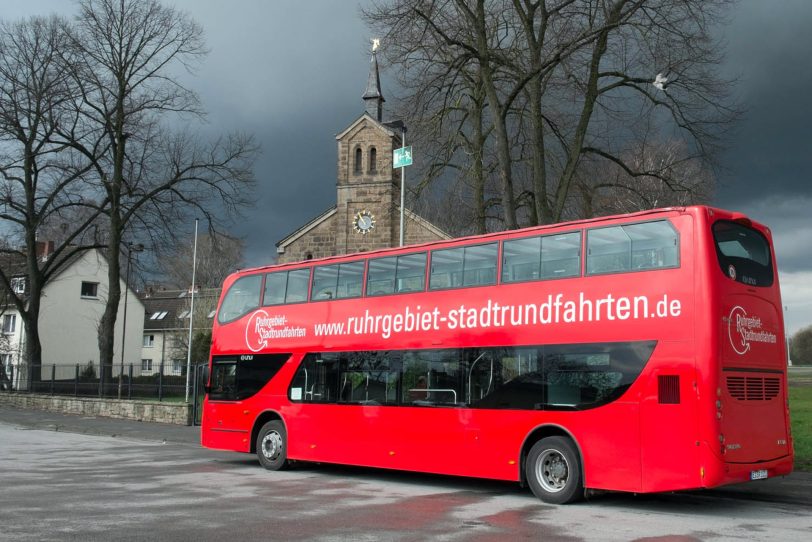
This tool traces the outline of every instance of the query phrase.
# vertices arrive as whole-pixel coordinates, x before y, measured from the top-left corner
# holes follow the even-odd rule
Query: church
[[[363,97],[365,108],[363,114],[337,135],[337,191],[336,204],[276,243],[279,264],[350,253],[368,251],[398,246],[400,239],[400,171],[393,168],[393,151],[401,147],[404,135],[402,121],[383,122],[383,102],[376,53],[373,47],[367,84]],[[450,235],[409,209],[404,210],[404,245],[449,239]]]

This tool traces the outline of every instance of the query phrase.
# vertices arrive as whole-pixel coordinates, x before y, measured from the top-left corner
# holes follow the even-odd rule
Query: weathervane
[[[373,38],[371,39],[372,45],[372,52],[375,52],[379,46],[380,44],[380,39],[378,38]]]

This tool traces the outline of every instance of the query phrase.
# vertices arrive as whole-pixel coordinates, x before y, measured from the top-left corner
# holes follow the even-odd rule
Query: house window
[[[141,362],[141,370],[144,371],[152,371],[152,359],[142,359]]]
[[[356,148],[355,152],[354,171],[356,174],[360,174],[362,171],[362,152],[361,148]]]
[[[151,334],[145,334],[143,337],[143,347],[153,347],[154,345],[154,340],[155,336]]]
[[[2,331],[3,334],[14,334],[16,327],[16,314],[7,314],[3,316]]]
[[[377,163],[376,148],[372,147],[369,152],[369,171],[374,174],[377,170],[377,168],[376,161]]]
[[[172,360],[172,366],[173,374],[180,375],[184,374],[183,373],[184,364],[183,360],[179,359],[176,359]]]
[[[98,298],[98,283],[94,282],[84,282],[84,280],[81,284],[81,298]]]
[[[13,293],[20,295],[25,293],[25,287],[26,281],[25,277],[16,277],[12,278],[10,282]]]
[[[184,310],[178,315],[178,319],[184,319],[189,318],[190,312],[189,310]]]
[[[159,311],[155,312],[151,315],[150,320],[161,320],[165,318],[168,313],[168,311]]]

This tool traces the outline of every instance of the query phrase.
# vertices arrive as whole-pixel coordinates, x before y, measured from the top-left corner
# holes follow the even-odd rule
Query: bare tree
[[[147,236],[154,245],[172,235],[172,226],[192,212],[205,218],[212,227],[217,223],[215,211],[236,212],[249,202],[253,160],[257,150],[252,138],[244,135],[230,135],[209,144],[202,144],[189,128],[173,131],[167,123],[180,117],[200,118],[203,114],[197,95],[181,84],[176,69],[192,70],[205,51],[201,27],[185,13],[162,5],[155,0],[80,0],[76,24],[71,33],[71,48],[82,63],[69,73],[81,91],[81,99],[75,103],[80,120],[69,126],[60,126],[59,131],[65,142],[92,162],[98,186],[106,202],[109,294],[99,328],[100,363],[109,364],[112,360],[114,330],[121,293],[119,251],[126,237]]]
[[[76,92],[64,68],[73,59],[59,52],[67,49],[67,37],[62,20],[52,17],[31,19],[16,23],[4,23],[0,28],[0,172],[5,181],[0,192],[0,217],[7,241],[0,250],[8,261],[21,262],[27,282],[24,294],[13,286],[9,268],[0,267],[0,289],[19,313],[26,333],[24,360],[32,366],[36,379],[42,353],[38,324],[42,289],[74,254],[95,246],[93,239],[83,239],[83,233],[106,207],[106,201],[97,201],[86,181],[92,164],[61,144],[55,134],[60,123],[69,124],[75,120],[69,104]],[[77,219],[64,222],[61,240],[44,259],[38,252],[38,237],[47,223],[69,215]]]
[[[222,234],[208,233],[199,236],[197,247],[196,285],[205,288],[219,288],[227,276],[243,266],[243,241]],[[170,288],[186,289],[190,287],[192,278],[193,242],[189,241],[176,243],[163,252],[159,258],[161,273]]]
[[[642,142],[661,149],[671,141],[679,141],[684,152],[680,160],[700,160],[710,172],[721,135],[738,114],[729,97],[729,84],[713,70],[720,62],[719,44],[711,38],[711,28],[729,2],[725,0],[476,0],[393,0],[373,5],[365,14],[368,22],[386,37],[401,41],[389,61],[403,72],[401,79],[413,81],[407,88],[404,110],[413,110],[427,95],[409,91],[427,87],[447,90],[432,96],[439,111],[453,102],[461,74],[476,71],[486,99],[483,110],[487,111],[491,133],[490,143],[498,160],[504,227],[518,226],[517,208],[528,207],[527,220],[534,224],[560,221],[574,200],[569,191],[584,170],[583,162],[601,163],[604,169],[620,168],[634,178],[659,178],[658,189],[683,190],[672,176],[649,169],[636,169],[645,162],[634,160]],[[659,140],[643,138],[654,124],[665,136]],[[521,190],[525,171],[528,182],[527,192]],[[433,46],[429,50],[421,44],[427,40]]]
[[[709,201],[715,184],[715,179],[712,172],[701,158],[687,155],[684,143],[676,140],[663,145],[650,143],[626,155],[618,163],[601,160],[592,160],[588,157],[582,160],[574,180],[575,200],[568,206],[573,218],[587,218],[612,214],[626,213],[658,207],[690,205]]]

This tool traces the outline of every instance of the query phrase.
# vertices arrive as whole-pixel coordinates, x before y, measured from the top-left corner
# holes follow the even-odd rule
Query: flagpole
[[[193,258],[191,291],[191,304],[189,318],[190,319],[189,326],[187,353],[187,364],[186,369],[187,373],[186,380],[186,391],[185,395],[187,404],[190,400],[191,372],[191,362],[192,342],[194,311],[194,306],[196,262],[196,257],[198,230],[198,219],[195,219],[195,230],[194,241]]]

